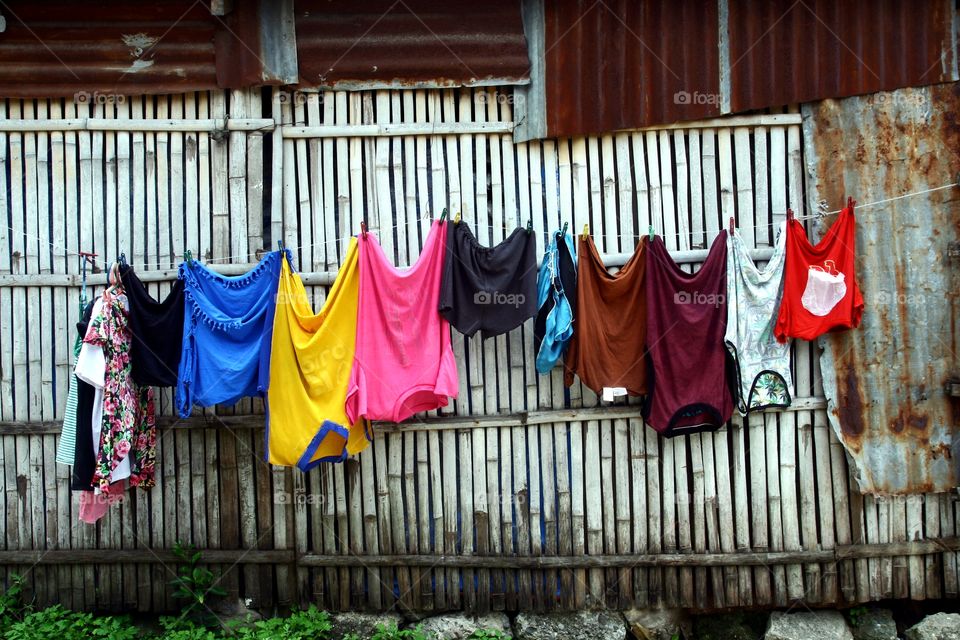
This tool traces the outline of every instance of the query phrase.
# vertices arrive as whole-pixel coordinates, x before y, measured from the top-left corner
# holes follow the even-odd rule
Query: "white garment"
[[[756,267],[739,233],[735,232],[727,244],[727,308],[728,312],[725,343],[736,362],[737,405],[741,415],[746,415],[749,411],[775,407],[785,407],[791,404],[790,391],[792,384],[790,365],[790,343],[782,344],[777,341],[774,332],[779,311],[786,260],[786,227],[782,224],[774,252],[763,272]]]
[[[103,388],[105,383],[106,367],[105,357],[102,349],[99,345],[95,345],[84,342],[75,365],[75,375],[95,388],[95,393],[92,414],[92,435],[94,459],[97,459],[100,448],[103,412]],[[128,453],[117,465],[111,473],[111,484],[130,477],[130,462]],[[91,314],[91,325],[96,321],[103,308],[102,296],[95,301]]]

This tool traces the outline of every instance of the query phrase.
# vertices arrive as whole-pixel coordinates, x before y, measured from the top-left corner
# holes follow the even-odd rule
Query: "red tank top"
[[[785,343],[789,337],[812,340],[825,333],[859,326],[864,308],[864,302],[855,276],[855,219],[852,205],[840,212],[837,220],[816,246],[810,244],[802,224],[794,218],[787,223],[786,260],[783,295],[775,331],[777,340]]]

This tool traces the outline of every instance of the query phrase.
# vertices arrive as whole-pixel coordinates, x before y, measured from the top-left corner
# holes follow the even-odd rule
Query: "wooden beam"
[[[282,135],[286,138],[331,138],[354,137],[377,137],[441,135],[498,134],[511,134],[515,125],[511,122],[453,122],[449,123],[411,123],[352,125],[302,126],[282,126]]]
[[[628,554],[561,556],[478,556],[456,555],[344,555],[296,554],[293,550],[221,549],[200,549],[204,563],[275,564],[295,564],[306,567],[398,567],[421,566],[451,568],[539,569],[693,566],[754,566],[832,562],[843,559],[907,556],[917,556],[960,551],[960,537],[949,537],[902,543],[885,543],[841,546],[833,550],[811,550],[787,552],[767,552]],[[55,550],[0,550],[0,565],[39,564],[46,565],[69,564],[180,564],[180,559],[170,550],[59,549]]]
[[[77,287],[81,285],[81,276],[77,274],[6,274],[0,275],[0,288],[9,287]],[[332,285],[336,278],[337,272],[332,271],[300,272],[301,279],[305,285],[326,286]],[[137,276],[144,282],[159,282],[176,280],[178,273],[177,268],[167,270],[138,271]],[[679,264],[698,264],[705,260],[709,249],[671,252],[671,257]],[[253,268],[257,263],[207,264],[213,271],[226,275],[241,275]],[[632,257],[633,253],[619,253],[602,256],[603,263],[609,267],[618,267],[624,265]],[[773,250],[769,247],[749,251],[752,260],[765,261],[770,259]],[[87,275],[87,284],[93,286],[106,285],[106,273]]]
[[[15,565],[19,564],[40,565],[84,564],[181,564],[182,560],[169,549],[57,549],[55,550],[32,550],[0,551],[0,564]],[[201,549],[204,563],[247,564],[292,564],[296,558],[293,550],[221,549]]]
[[[204,132],[211,133],[218,130],[237,131],[272,131],[276,122],[269,118],[235,118],[179,119],[125,119],[103,118],[66,118],[45,120],[37,119],[16,119],[0,120],[0,131],[13,132],[91,131],[194,132]]]
[[[570,409],[469,417],[444,417],[400,423],[374,422],[374,429],[390,433],[416,431],[458,430],[480,428],[519,427],[590,420],[627,419],[642,419],[640,407],[635,405]],[[157,418],[157,426],[161,429],[223,428],[232,430],[243,429],[260,429],[264,427],[264,415],[230,415],[218,416],[213,414],[180,419],[175,416],[161,416]],[[35,435],[60,433],[62,424],[59,420],[33,422],[23,421],[0,421],[0,435]],[[806,411],[826,408],[826,399],[818,397],[795,398],[791,407],[782,411]]]

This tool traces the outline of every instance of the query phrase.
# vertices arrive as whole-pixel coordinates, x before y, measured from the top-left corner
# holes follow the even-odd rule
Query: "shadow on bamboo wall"
[[[311,602],[328,609],[558,609],[663,605],[703,608],[854,602],[891,597],[957,597],[957,511],[951,495],[863,498],[850,483],[845,453],[827,423],[815,346],[795,344],[792,410],[738,420],[716,433],[663,439],[642,424],[636,404],[604,404],[578,383],[565,389],[560,372],[535,375],[530,324],[486,342],[453,334],[461,385],[456,403],[401,425],[376,425],[374,445],[355,459],[302,473],[265,465],[262,402],[253,399],[174,420],[170,390],[161,391],[157,486],[148,492],[133,491],[95,527],[77,522],[77,500],[68,490],[68,468],[54,462],[79,296],[79,250],[94,251],[109,260],[124,251],[158,297],[165,294],[184,250],[241,271],[280,238],[292,249],[317,307],[362,216],[398,265],[413,263],[432,217],[445,207],[461,214],[483,244],[494,244],[531,216],[539,239],[566,222],[577,231],[587,222],[605,256],[629,253],[651,223],[675,252],[705,248],[734,211],[747,243],[766,248],[787,205],[801,209],[803,184],[799,114],[785,113],[658,130],[513,145],[510,135],[512,97],[489,89],[276,95],[240,92],[129,99],[112,106],[20,101],[0,102],[7,123],[0,125],[0,206],[10,221],[0,236],[0,452],[5,482],[1,564],[8,575],[25,572],[40,603],[59,602],[74,608],[169,610],[177,540],[198,546],[230,592],[263,607]]]

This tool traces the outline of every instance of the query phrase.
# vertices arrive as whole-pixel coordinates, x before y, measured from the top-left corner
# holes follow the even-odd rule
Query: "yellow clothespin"
[[[589,235],[589,224],[585,224],[583,228],[582,237],[583,239],[587,239]]]
[[[461,220],[461,213],[458,211],[455,216],[454,220],[454,224],[459,224]]]

